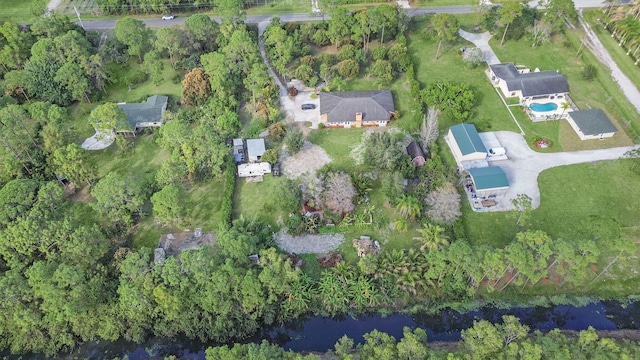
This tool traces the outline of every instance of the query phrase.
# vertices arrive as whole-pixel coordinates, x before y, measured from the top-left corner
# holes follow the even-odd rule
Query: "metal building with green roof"
[[[505,193],[509,186],[507,176],[501,167],[495,166],[490,166],[488,167],[472,168],[468,170],[473,183],[474,189],[479,196],[484,196],[501,195]]]
[[[451,149],[458,162],[480,160],[485,160],[487,155],[487,150],[476,129],[473,124],[460,124],[450,127],[448,134]]]

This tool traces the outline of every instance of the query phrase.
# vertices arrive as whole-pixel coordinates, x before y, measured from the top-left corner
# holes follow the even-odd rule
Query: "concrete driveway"
[[[311,96],[315,93],[306,91],[304,92],[300,92],[295,97],[291,103],[293,107],[290,111],[287,108],[287,114],[296,122],[308,122],[312,123],[311,128],[316,129],[318,128],[318,124],[320,120],[319,99],[318,95],[314,100]],[[312,104],[316,106],[316,108],[311,110],[302,110],[301,107],[304,104]]]
[[[630,150],[639,149],[640,145],[594,150],[552,153],[538,153],[529,148],[523,136],[517,133],[505,131],[499,131],[494,134],[506,150],[509,160],[490,161],[490,165],[499,166],[505,171],[510,185],[507,193],[500,202],[498,206],[485,209],[489,211],[500,211],[515,210],[509,200],[516,198],[518,194],[527,194],[532,200],[532,207],[537,208],[540,204],[540,193],[537,180],[539,174],[543,171],[553,167],[605,160],[614,160],[624,157]]]
[[[460,29],[459,31],[459,35],[466,40],[471,42],[483,51],[484,58],[488,65],[499,64],[501,63],[489,45],[489,41],[492,35],[488,32],[480,33],[471,33]]]

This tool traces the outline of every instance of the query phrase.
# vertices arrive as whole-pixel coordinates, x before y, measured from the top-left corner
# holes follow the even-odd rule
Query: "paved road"
[[[405,9],[408,16],[416,16],[432,13],[467,14],[473,12],[472,6],[464,5],[462,6],[447,6],[437,7],[411,8]],[[297,22],[320,21],[324,20],[322,16],[314,16],[306,14],[284,14],[278,15],[283,22]],[[87,30],[102,30],[115,28],[115,20],[94,20],[92,21],[84,21],[84,25]],[[158,27],[178,25],[183,24],[187,17],[179,17],[173,20],[164,21],[159,19],[149,20],[143,20],[148,27]],[[601,7],[605,3],[604,0],[574,0],[576,8],[584,8]],[[272,15],[251,15],[246,18],[246,23],[260,23],[265,21],[269,21]],[[529,6],[533,7],[538,6],[539,0],[533,0],[529,2]],[[51,0],[49,4],[49,8],[55,8],[56,4],[59,0]],[[219,17],[213,17],[217,22],[221,21]],[[329,19],[329,16],[325,16],[324,19]]]
[[[445,6],[443,7],[415,8],[411,9],[407,9],[408,16],[417,16],[429,13],[441,13],[464,14],[473,12],[471,6]],[[283,22],[297,22],[320,21],[324,20],[322,16],[313,16],[309,14],[283,14],[278,15]],[[95,20],[91,21],[83,21],[86,30],[100,30],[113,29],[115,25],[116,20]],[[148,27],[158,27],[179,25],[183,24],[187,17],[178,17],[173,20],[163,20],[159,19],[147,20],[143,20]],[[247,23],[255,23],[257,24],[270,21],[272,15],[248,15],[245,21]],[[213,19],[219,22],[221,21],[220,17],[213,17]],[[325,16],[324,19],[330,19],[330,16]]]

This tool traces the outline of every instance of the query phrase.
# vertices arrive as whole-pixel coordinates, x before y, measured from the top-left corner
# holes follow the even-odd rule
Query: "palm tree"
[[[422,205],[419,199],[413,195],[409,195],[403,194],[398,200],[396,207],[401,215],[406,218],[413,221],[414,220],[421,215]]]
[[[418,229],[418,232],[422,235],[419,237],[413,237],[420,245],[419,249],[422,251],[429,250],[427,251],[437,250],[449,244],[449,239],[444,233],[445,229],[438,225],[434,225],[430,223],[425,223],[422,228]]]
[[[560,118],[563,118],[564,114],[565,114],[566,110],[570,108],[570,103],[565,101],[565,102],[562,103],[561,106],[563,110],[562,114],[561,114]]]
[[[394,226],[397,231],[401,233],[406,233],[408,229],[409,225],[409,222],[404,218],[397,218],[393,223]]]

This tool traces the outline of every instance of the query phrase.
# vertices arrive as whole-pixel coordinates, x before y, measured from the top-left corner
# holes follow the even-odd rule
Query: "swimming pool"
[[[551,102],[549,103],[531,103],[530,108],[532,110],[538,112],[547,112],[557,110],[558,106],[556,103]]]

